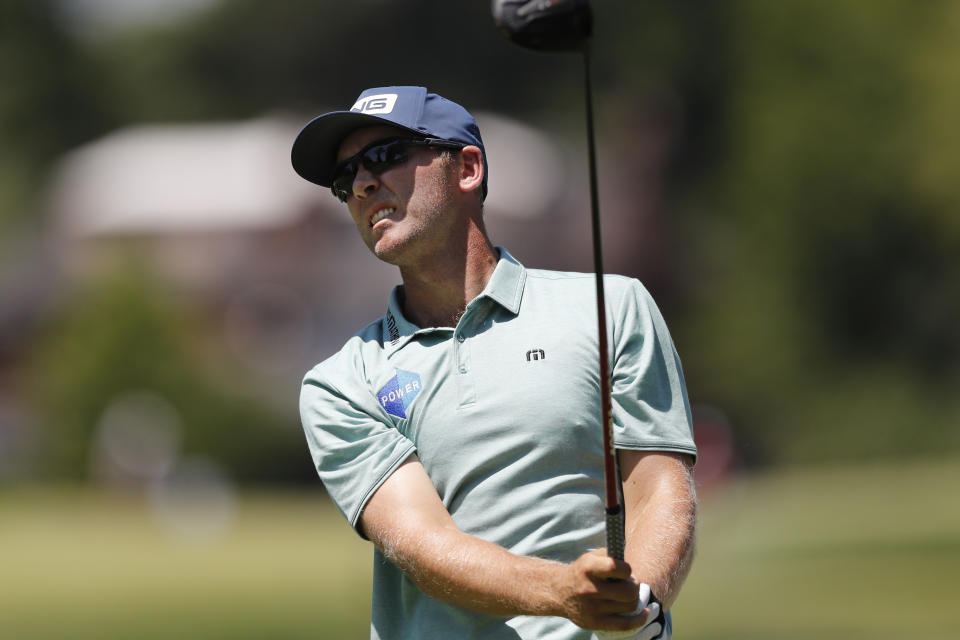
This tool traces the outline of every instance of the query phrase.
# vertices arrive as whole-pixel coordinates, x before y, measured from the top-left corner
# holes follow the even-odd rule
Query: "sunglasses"
[[[372,174],[378,176],[387,170],[409,160],[409,149],[413,147],[424,147],[460,150],[465,144],[436,138],[416,139],[393,138],[376,141],[366,146],[358,153],[338,163],[332,174],[331,191],[341,202],[346,202],[353,193],[353,184],[361,165]]]

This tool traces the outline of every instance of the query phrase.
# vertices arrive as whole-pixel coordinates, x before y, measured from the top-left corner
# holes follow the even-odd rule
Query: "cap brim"
[[[339,146],[345,137],[355,130],[366,126],[387,125],[408,131],[417,135],[423,134],[382,117],[350,111],[339,111],[325,114],[317,117],[308,123],[300,132],[294,142],[291,153],[292,166],[300,176],[309,181],[325,187],[331,187],[332,173],[336,165],[336,156]]]

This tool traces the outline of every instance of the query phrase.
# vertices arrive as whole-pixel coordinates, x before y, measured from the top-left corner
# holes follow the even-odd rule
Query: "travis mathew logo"
[[[401,418],[406,419],[406,410],[419,393],[422,387],[421,379],[418,374],[399,369],[395,369],[395,375],[380,390],[377,395],[379,403],[390,415]]]
[[[526,352],[526,359],[528,362],[533,361],[545,360],[545,353],[543,349],[533,349]]]

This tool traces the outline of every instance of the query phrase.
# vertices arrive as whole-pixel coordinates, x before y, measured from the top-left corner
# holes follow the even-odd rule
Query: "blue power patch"
[[[383,408],[391,415],[406,419],[406,410],[421,390],[421,379],[418,374],[399,369],[395,369],[395,375],[378,391],[378,400]]]

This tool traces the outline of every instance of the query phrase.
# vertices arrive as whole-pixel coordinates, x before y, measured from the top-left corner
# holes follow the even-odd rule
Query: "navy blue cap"
[[[350,110],[330,112],[316,117],[301,130],[293,145],[291,156],[294,169],[303,178],[320,186],[330,187],[338,149],[343,139],[353,131],[362,127],[387,124],[407,130],[417,137],[433,137],[479,147],[483,153],[484,171],[482,190],[486,196],[488,171],[485,150],[476,121],[464,107],[436,94],[429,93],[425,87],[393,86],[368,89],[361,93]]]

